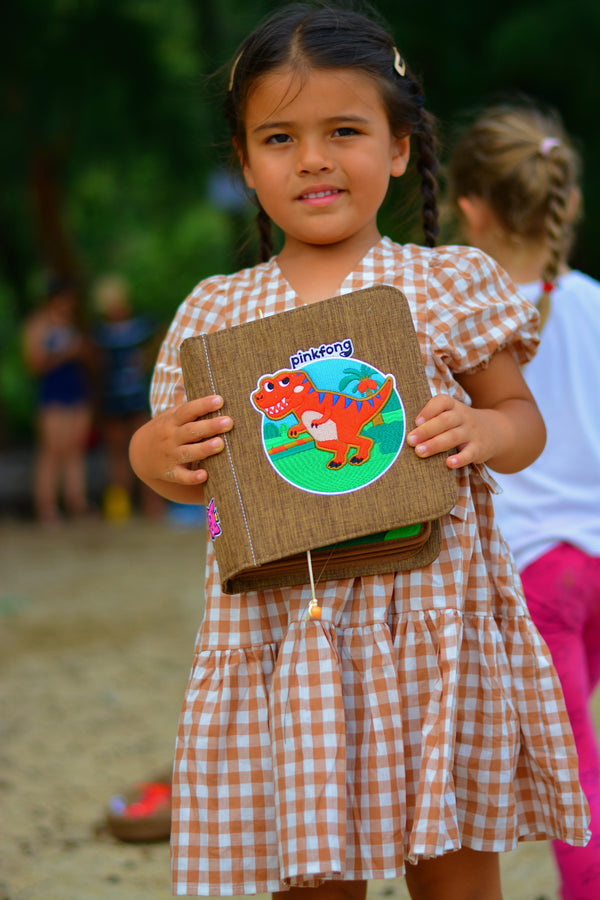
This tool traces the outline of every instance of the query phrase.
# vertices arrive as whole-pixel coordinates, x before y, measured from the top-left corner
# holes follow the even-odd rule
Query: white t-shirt
[[[551,297],[551,311],[542,333],[540,347],[536,356],[524,369],[525,378],[538,404],[547,427],[547,444],[541,456],[524,471],[510,475],[494,475],[503,491],[493,499],[501,531],[510,546],[520,571],[560,542],[569,542],[591,555],[600,556],[600,283],[575,270],[562,275]],[[541,284],[520,285],[519,292],[534,303],[540,295]]]

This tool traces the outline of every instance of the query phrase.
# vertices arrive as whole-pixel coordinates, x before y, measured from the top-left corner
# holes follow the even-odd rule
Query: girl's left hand
[[[408,434],[407,441],[413,447],[419,457],[424,458],[457,449],[446,461],[449,468],[459,468],[473,462],[480,462],[487,458],[491,450],[489,446],[489,431],[481,420],[481,412],[445,394],[441,394],[432,398],[421,411],[416,420],[417,427]]]
[[[416,427],[409,433],[407,440],[419,457],[423,458],[457,449],[446,460],[448,467],[454,469],[473,463],[485,463],[494,470],[501,473],[517,472],[531,464],[543,450],[546,434],[542,418],[517,362],[508,350],[504,349],[494,353],[486,367],[469,373],[456,374],[456,379],[471,398],[470,406],[444,393],[430,399],[416,418]]]

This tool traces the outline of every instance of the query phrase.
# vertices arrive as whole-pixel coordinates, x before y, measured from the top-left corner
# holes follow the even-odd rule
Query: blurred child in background
[[[503,266],[525,297],[538,304],[542,319],[541,348],[523,372],[545,420],[548,434],[546,448],[533,464],[518,473],[496,476],[504,491],[494,499],[500,527],[517,560],[530,612],[548,645],[561,680],[579,754],[580,778],[591,809],[592,841],[585,847],[573,847],[555,840],[552,845],[562,881],[562,900],[596,900],[600,895],[600,759],[598,742],[590,709],[591,697],[600,677],[600,283],[567,265],[580,208],[580,159],[557,114],[524,104],[495,106],[481,113],[463,133],[452,153],[449,165],[449,197],[459,217],[467,242],[487,252]]]
[[[88,514],[86,452],[91,432],[92,410],[90,373],[91,345],[79,322],[78,296],[74,283],[66,278],[54,277],[49,282],[45,304],[25,322],[23,345],[26,364],[37,380],[37,399],[36,420],[38,441],[34,474],[33,495],[35,513],[42,524],[53,526],[59,522],[61,493],[66,513],[75,516]]]
[[[116,275],[106,275],[98,280],[93,291],[95,306],[101,317],[94,334],[96,344],[100,351],[100,426],[108,454],[109,482],[103,500],[103,510],[106,517],[113,521],[124,520],[130,517],[134,500],[134,491],[139,490],[142,513],[155,518],[162,513],[163,504],[160,498],[135,478],[128,459],[128,446],[132,435],[149,417],[149,383],[157,345],[155,341],[157,333],[156,322],[148,315],[135,313],[132,308],[129,285],[123,277]]]

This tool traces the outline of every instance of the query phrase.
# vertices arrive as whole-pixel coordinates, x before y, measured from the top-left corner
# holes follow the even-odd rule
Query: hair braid
[[[259,240],[259,262],[267,262],[273,254],[273,247],[272,224],[271,219],[257,200],[258,208],[258,212],[256,218],[256,222]]]
[[[552,154],[548,160],[548,173],[549,181],[546,220],[545,224],[550,254],[549,259],[543,273],[544,281],[550,283],[555,281],[565,252],[565,242],[568,231],[568,209],[570,190],[567,168],[560,158],[553,159]]]
[[[417,170],[421,179],[421,190],[423,198],[422,219],[426,246],[435,247],[439,229],[438,193],[437,172],[439,167],[437,139],[435,135],[433,117],[422,108],[420,112],[421,126],[415,130],[415,138],[418,153],[417,164]]]
[[[542,291],[536,303],[540,316],[540,329],[544,326],[550,312],[550,299],[560,268],[561,263],[568,252],[568,205],[570,189],[568,168],[563,160],[550,156],[547,161],[548,173],[548,187],[545,222],[546,241],[549,252],[549,256],[542,273]]]
[[[528,103],[498,105],[483,111],[464,132],[455,145],[448,168],[449,201],[456,207],[460,197],[481,197],[487,202],[505,231],[512,239],[525,244],[533,242],[546,247],[546,262],[541,273],[543,288],[537,303],[543,324],[550,308],[550,296],[562,265],[568,258],[581,208],[578,202],[578,185],[581,169],[581,161],[573,142],[569,138],[557,113],[551,109],[543,110]]]

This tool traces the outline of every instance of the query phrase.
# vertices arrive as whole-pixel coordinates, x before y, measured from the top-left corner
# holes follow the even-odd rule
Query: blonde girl
[[[419,84],[387,30],[348,6],[318,3],[281,8],[260,25],[240,46],[229,73],[226,112],[242,172],[258,206],[264,260],[252,269],[204,280],[180,307],[159,355],[152,392],[154,419],[134,436],[130,453],[137,474],[166,498],[200,504],[207,498],[202,460],[224,448],[223,435],[236,425],[227,414],[227,398],[212,396],[186,403],[177,348],[186,336],[231,326],[378,283],[400,287],[408,297],[433,394],[408,434],[418,458],[444,451],[456,482],[460,500],[443,522],[443,549],[434,564],[411,572],[317,583],[321,619],[305,622],[310,593],[303,586],[239,595],[222,594],[212,546],[208,551],[205,612],[180,722],[174,776],[173,872],[175,893],[199,896],[265,892],[295,900],[364,900],[367,879],[406,877],[411,896],[420,900],[500,900],[498,851],[514,847],[519,839],[557,836],[577,844],[587,840],[586,814],[567,717],[548,655],[527,614],[514,565],[495,528],[486,463],[502,471],[516,471],[534,460],[544,445],[544,425],[519,368],[535,351],[537,316],[490,259],[471,249],[433,248],[437,227],[435,135]],[[404,175],[412,152],[421,179],[426,248],[399,245],[379,233],[376,219],[391,179]],[[273,221],[283,233],[283,248],[274,256],[268,230]]]
[[[567,266],[581,205],[579,155],[556,112],[522,103],[494,106],[482,111],[468,126],[454,148],[449,164],[450,196],[467,240],[496,258],[518,284],[521,294],[540,305],[542,319],[541,348],[524,372],[545,420],[548,433],[546,449],[530,467],[516,474],[498,477],[504,492],[494,502],[501,529],[515,555],[531,615],[547,643],[560,678],[577,745],[581,782],[590,805],[592,837],[586,848],[571,847],[561,841],[552,842],[564,900],[593,900],[600,895],[600,750],[590,704],[600,677],[600,382],[600,283]]]

